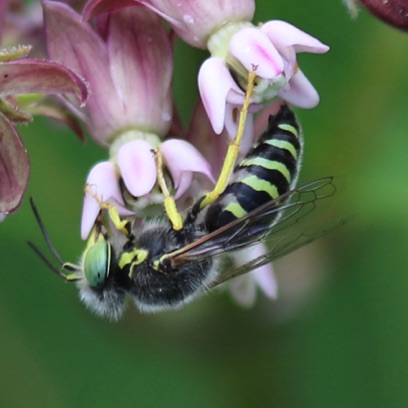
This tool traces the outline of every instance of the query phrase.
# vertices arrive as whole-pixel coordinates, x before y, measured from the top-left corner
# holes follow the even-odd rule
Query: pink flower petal
[[[273,44],[264,33],[257,28],[252,28],[248,27],[241,30],[232,36],[230,43],[230,53],[241,62],[248,72],[256,69],[257,76],[267,79],[272,80],[281,74],[284,68],[284,62],[281,56],[276,49]]]
[[[242,305],[251,306],[255,300],[255,283],[257,284],[267,297],[274,299],[277,297],[278,288],[272,265],[270,263],[255,269],[246,275],[239,277],[248,281],[244,284],[242,281],[233,283],[234,279],[229,285],[229,286],[233,285],[231,290],[235,290],[234,298]],[[235,265],[240,266],[246,263],[250,259],[255,259],[264,255],[268,250],[263,244],[259,244],[234,254],[233,258]],[[249,281],[253,283],[254,288],[252,291],[251,284]],[[239,293],[237,288],[241,288]]]
[[[58,61],[72,69],[83,77],[95,84],[102,83],[107,87],[109,83],[109,61],[106,47],[103,41],[88,23],[82,21],[81,16],[65,4],[53,1],[44,1],[43,3],[48,53],[52,59]],[[99,91],[98,87],[92,90],[92,94]]]
[[[254,135],[259,135],[267,128],[269,120],[270,115],[276,115],[278,112],[280,108],[284,103],[282,100],[278,100],[264,106],[264,107],[259,113],[256,117],[254,124]]]
[[[120,208],[125,207],[119,185],[117,172],[114,164],[106,161],[107,162],[100,162],[93,167],[88,175],[86,183],[92,194],[89,191],[85,193],[83,207],[81,225],[81,235],[82,239],[86,239],[93,227],[97,217],[101,209],[99,204],[95,197],[104,202],[108,202]]]
[[[237,115],[237,111],[239,112],[239,108],[231,104],[227,104],[226,109],[225,124],[225,128],[228,134],[230,139],[232,140],[236,137],[238,129],[238,123],[237,118],[239,118],[239,113]],[[253,143],[254,137],[254,121],[253,117],[254,115],[248,112],[245,125],[244,133],[242,137],[240,148],[240,152],[244,153],[248,152],[250,148]]]
[[[253,306],[255,302],[256,298],[256,286],[255,282],[253,278],[250,274],[246,274],[238,277],[228,282],[228,289],[234,301],[243,307],[249,308]]]
[[[109,59],[106,45],[90,24],[82,20],[80,16],[65,4],[53,1],[44,1],[43,6],[46,31],[48,52],[52,60],[55,60],[72,69],[90,83],[91,92],[87,102],[86,109],[90,118],[89,128],[94,139],[104,146],[107,142],[106,138],[111,136],[118,128],[117,120],[121,120],[124,113],[124,107],[116,91],[109,68]]]
[[[205,48],[207,44],[208,37],[228,22],[234,22],[251,21],[253,17],[255,9],[255,2],[252,0],[238,0],[230,1],[208,0],[203,1],[181,0],[176,1],[172,0],[138,0],[138,2],[143,4],[153,10],[167,21],[181,38],[188,43],[196,47]]]
[[[174,181],[177,192],[175,197],[178,198],[185,192],[191,183],[192,176],[186,176],[185,173],[198,172],[203,174],[212,181],[214,181],[212,174],[210,165],[198,150],[192,145],[184,140],[174,139],[170,139],[161,144],[160,149],[165,157],[166,165],[170,172]]]
[[[6,119],[4,115],[0,113],[0,213],[7,214],[14,211],[19,207],[26,189],[28,181],[30,168],[27,152],[21,140],[19,135],[13,125]]]
[[[220,134],[224,128],[225,108],[227,96],[231,89],[237,92],[241,92],[233,79],[226,66],[224,60],[214,57],[206,60],[201,66],[198,76],[198,81],[199,89],[202,101],[215,133]]]
[[[109,12],[126,7],[130,6],[135,5],[135,0],[89,0],[85,5],[82,14],[83,19],[87,21],[91,18],[96,16],[101,13]]]
[[[193,173],[191,172],[182,172],[179,177],[177,184],[177,189],[175,194],[174,195],[174,199],[179,199],[188,189],[190,187],[193,180]]]
[[[217,177],[220,172],[224,161],[228,146],[229,139],[226,134],[217,135],[213,130],[205,111],[201,100],[199,99],[194,111],[187,134],[187,140],[195,146],[203,155],[208,161],[213,171],[213,174]]]
[[[88,93],[87,87],[84,81],[73,72],[60,64],[51,61],[31,60],[15,60],[17,61],[7,62],[0,64],[0,96],[34,93],[49,94],[73,94],[78,100],[81,105],[85,103]]]
[[[232,90],[228,93],[226,101],[228,105],[229,104],[235,105],[235,108],[239,107],[239,109],[243,106],[245,99],[245,93],[240,89],[238,90]]]
[[[107,41],[111,74],[116,90],[126,108],[122,119],[123,127],[136,124],[138,127],[146,129],[161,136],[165,135],[171,123],[172,113],[172,104],[170,88],[172,75],[173,55],[169,36],[160,18],[146,7],[131,7],[111,14],[109,21]]]
[[[278,286],[275,275],[272,263],[269,263],[251,272],[256,282],[264,294],[268,297],[272,299],[276,299],[278,295]]]
[[[138,197],[142,196],[150,192],[156,183],[157,175],[157,169],[154,157],[153,148],[151,144],[143,140],[134,140],[123,145],[119,150],[117,156],[117,164],[126,187],[133,196]]]
[[[284,21],[274,20],[261,25],[260,30],[267,35],[271,42],[273,43],[280,53],[285,53],[285,48],[289,47],[293,47],[297,53],[301,52],[318,53],[316,54],[326,53],[329,49],[329,47],[313,37],[294,26]]]
[[[319,102],[319,96],[317,92],[313,86],[310,82],[305,76],[301,70],[298,70],[296,74],[292,77],[290,81],[285,87],[280,89],[278,92],[279,97],[280,97],[288,103],[298,107],[307,109],[315,107]]]

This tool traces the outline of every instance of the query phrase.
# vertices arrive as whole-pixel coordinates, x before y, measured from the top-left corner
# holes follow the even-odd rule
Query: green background
[[[0,406],[9,407],[282,407],[289,408],[408,407],[408,84],[408,36],[381,23],[363,10],[356,21],[352,21],[340,0],[281,1],[257,1],[256,22],[283,18],[331,45],[331,51],[323,56],[304,54],[299,57],[300,66],[319,91],[322,103],[311,111],[297,111],[305,132],[306,146],[302,180],[331,175],[341,177],[341,188],[330,209],[337,218],[354,211],[358,215],[346,226],[276,264],[282,297],[275,303],[260,296],[255,307],[247,310],[234,305],[227,295],[215,294],[203,298],[179,311],[145,316],[130,308],[121,322],[115,324],[98,318],[87,311],[79,301],[75,288],[58,280],[27,247],[26,241],[31,240],[44,247],[40,233],[28,205],[28,196],[34,196],[54,243],[64,259],[76,261],[85,245],[78,236],[84,179],[89,169],[96,161],[105,159],[105,153],[90,141],[84,146],[69,131],[38,117],[34,123],[20,129],[30,155],[32,167],[29,189],[20,211],[0,224]],[[197,97],[196,74],[204,53],[178,43],[176,51],[175,97],[186,120]]]

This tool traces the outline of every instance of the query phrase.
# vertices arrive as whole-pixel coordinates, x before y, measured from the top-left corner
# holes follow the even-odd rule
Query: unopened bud
[[[404,30],[408,30],[408,0],[360,0],[361,4],[374,15],[383,21],[392,26]]]

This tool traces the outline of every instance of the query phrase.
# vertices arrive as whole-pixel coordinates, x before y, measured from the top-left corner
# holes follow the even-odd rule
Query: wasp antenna
[[[50,239],[49,235],[41,218],[38,210],[36,206],[32,197],[30,197],[30,204],[33,211],[34,215],[41,230],[43,236],[46,242],[49,249],[54,256],[57,261],[63,266],[64,262],[55,248],[52,243]],[[44,255],[40,252],[36,246],[29,242],[28,244],[47,265],[51,267],[51,269],[55,269]],[[61,276],[60,272],[57,274]]]
[[[65,279],[66,278],[64,274],[52,264],[49,260],[39,249],[36,245],[29,241],[27,241],[28,246],[33,250],[36,254],[47,266],[50,269],[57,275],[64,278]]]

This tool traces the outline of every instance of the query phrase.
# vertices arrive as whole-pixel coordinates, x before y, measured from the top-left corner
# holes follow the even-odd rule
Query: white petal
[[[240,305],[248,308],[254,305],[256,298],[256,287],[254,279],[248,274],[237,277],[228,283],[228,288],[234,300]]]
[[[156,183],[157,173],[157,169],[154,157],[153,148],[151,144],[143,140],[133,140],[123,145],[119,150],[117,156],[117,164],[126,187],[133,196],[138,197],[142,196],[150,192]]]
[[[166,161],[166,165],[170,172],[174,181],[177,191],[176,198],[180,197],[187,189],[191,183],[192,176],[183,176],[185,173],[198,172],[203,174],[212,181],[214,181],[209,163],[195,147],[186,141],[178,139],[170,139],[161,144],[160,147]]]
[[[278,286],[273,267],[272,263],[269,263],[251,272],[256,282],[266,296],[273,299],[276,299],[278,295]]]
[[[299,70],[291,79],[289,83],[285,87],[280,89],[278,92],[278,96],[290,104],[302,108],[306,108],[306,109],[315,107],[319,102],[319,96],[317,92],[313,86],[310,82],[305,76],[302,71]]]
[[[253,114],[248,112],[245,125],[244,132],[241,142],[240,147],[240,153],[247,153],[253,143],[254,121]],[[238,109],[237,107],[230,104],[227,104],[226,108],[225,127],[231,140],[232,140],[236,137],[238,130],[238,123],[236,118],[240,116],[235,114]]]
[[[284,53],[284,49],[287,47],[294,47],[296,52],[323,53],[328,52],[329,47],[313,37],[294,26],[286,22],[278,20],[273,20],[261,25],[260,30],[265,33],[278,50],[279,52]]]
[[[198,76],[198,85],[202,101],[215,133],[220,134],[224,128],[225,110],[225,106],[228,93],[232,89],[236,89],[239,93],[239,89],[225,65],[225,63],[222,59],[213,57],[206,60],[201,66]]]
[[[177,188],[176,192],[174,196],[175,199],[179,199],[187,190],[190,186],[192,182],[193,178],[193,173],[191,172],[182,172],[180,175],[177,186]]]
[[[81,238],[86,240],[92,228],[101,209],[99,204],[95,197],[99,200],[105,202],[109,201],[113,204],[124,205],[118,181],[118,178],[114,164],[110,162],[102,162],[95,165],[91,170],[86,180],[87,187],[90,191],[85,192],[83,207],[81,225]]]
[[[230,51],[233,56],[239,60],[248,71],[256,70],[256,74],[260,77],[265,79],[272,80],[281,74],[284,68],[284,62],[274,45],[263,32],[262,32],[257,28],[244,28],[232,36],[230,43]]]
[[[276,298],[278,290],[277,284],[272,265],[271,263],[270,263],[255,269],[246,275],[257,283],[261,290],[270,298]],[[264,244],[259,244],[242,251],[237,252],[234,256],[234,265],[240,266],[253,259],[264,256],[268,251]]]

